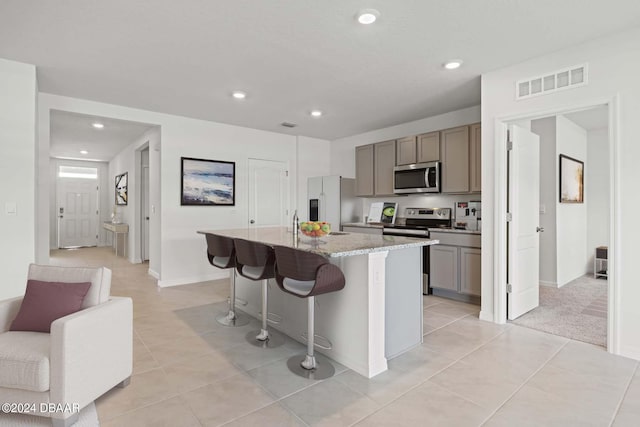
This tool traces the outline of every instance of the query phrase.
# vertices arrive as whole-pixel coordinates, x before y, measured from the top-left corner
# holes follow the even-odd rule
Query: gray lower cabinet
[[[480,296],[481,292],[481,250],[476,248],[459,248],[460,254],[460,293],[472,295]]]
[[[481,293],[481,259],[480,238],[479,234],[432,232],[430,238],[439,240],[441,244],[430,246],[430,286],[435,290],[441,290],[446,291],[446,296],[452,297],[457,294],[469,297],[479,297]]]
[[[440,245],[434,245],[430,247],[430,283],[433,288],[445,289],[458,292],[458,248],[454,246]]]

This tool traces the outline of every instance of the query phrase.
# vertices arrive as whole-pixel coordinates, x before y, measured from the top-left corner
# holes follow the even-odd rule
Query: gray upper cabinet
[[[396,163],[399,167],[399,165],[405,165],[417,163],[416,136],[400,138],[396,142]]]
[[[374,162],[375,166],[374,171],[374,192],[376,196],[382,196],[393,195],[393,170],[396,164],[396,141],[394,140],[374,144]]]
[[[374,145],[366,145],[362,146],[356,147],[356,196],[374,196]]]
[[[442,192],[447,193],[462,193],[469,192],[469,126],[463,126],[461,127],[445,130],[441,132],[442,187]]]
[[[479,122],[470,126],[470,192],[481,192],[481,126]]]
[[[433,132],[417,136],[417,163],[421,163],[440,160],[440,132]]]

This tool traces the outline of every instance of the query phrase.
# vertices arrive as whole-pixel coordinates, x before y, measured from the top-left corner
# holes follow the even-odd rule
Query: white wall
[[[307,179],[310,177],[325,176],[330,175],[330,166],[329,168],[331,146],[329,141],[320,139],[298,136],[297,141],[297,161],[306,167],[298,169],[297,190],[296,192],[297,196],[298,216],[302,220],[308,220],[308,212]]]
[[[151,241],[152,250],[160,250],[160,266],[150,265],[150,269],[160,276],[159,285],[164,286],[207,280],[219,277],[224,277],[225,273],[210,266],[205,256],[206,246],[203,236],[196,234],[196,230],[244,227],[248,225],[248,158],[254,158],[283,161],[289,163],[290,191],[293,208],[298,180],[298,169],[307,171],[315,169],[324,173],[329,170],[327,157],[298,157],[296,137],[288,135],[193,119],[84,100],[41,93],[39,97],[40,103],[40,150],[48,152],[49,142],[49,110],[54,109],[158,125],[161,129],[161,139],[150,150],[150,169],[154,168],[154,156],[160,165],[161,176],[151,177],[151,182],[159,181],[161,207],[156,205],[157,220],[152,222],[153,228],[151,235],[161,236],[159,243]],[[236,206],[225,207],[180,206],[180,157],[190,157],[236,161]],[[46,234],[40,236],[48,248],[48,212],[44,212],[47,222]],[[48,200],[48,188],[45,184],[38,195]],[[131,172],[129,178],[129,192],[133,188]],[[113,170],[128,166],[115,165]],[[43,251],[40,256],[49,258]],[[43,167],[49,168],[48,161]]]
[[[544,117],[571,107],[601,104],[616,97],[613,107],[617,118],[617,153],[614,158],[616,179],[615,185],[619,200],[614,232],[619,249],[614,271],[618,293],[613,297],[620,305],[613,322],[618,324],[618,336],[613,338],[613,352],[640,359],[640,311],[636,308],[640,297],[640,288],[637,284],[636,265],[640,255],[637,243],[638,239],[637,214],[640,209],[640,199],[635,196],[640,176],[637,160],[640,156],[640,146],[637,142],[637,118],[640,114],[640,60],[640,28],[593,41],[482,75],[482,175],[484,231],[482,237],[482,318],[503,321],[494,310],[494,285],[498,272],[504,269],[504,264],[494,262],[495,227],[491,220],[498,218],[495,209],[495,184],[494,175],[497,169],[495,164],[496,120],[517,115]],[[534,75],[543,75],[554,70],[586,62],[589,66],[589,84],[582,87],[517,101],[514,93],[515,81]],[[505,296],[495,296],[501,300]]]
[[[50,249],[56,249],[58,240],[57,184],[58,182],[57,174],[59,166],[69,166],[92,167],[98,169],[98,179],[97,184],[99,187],[98,204],[99,208],[98,229],[99,240],[98,241],[98,246],[103,246],[107,244],[108,240],[107,231],[102,228],[102,222],[110,220],[111,208],[113,204],[109,196],[113,193],[109,193],[109,181],[108,164],[105,162],[91,162],[70,160],[51,158],[49,178],[50,186],[49,201],[50,241]]]
[[[480,106],[475,106],[440,115],[356,135],[335,140],[331,142],[331,174],[355,178],[355,147],[383,141],[476,123],[480,121]],[[438,194],[434,195],[417,195],[377,198],[363,198],[361,219],[368,215],[370,204],[377,201],[385,201],[398,202],[400,210],[406,207],[454,207],[455,202],[459,201],[480,200],[480,195],[449,195]]]
[[[0,224],[0,271],[2,271],[2,283],[0,287],[0,300],[18,296],[24,293],[28,264],[35,260],[35,219],[36,173],[35,169],[36,151],[36,119],[37,97],[36,68],[31,65],[0,59],[0,213],[1,217]],[[6,214],[7,203],[16,206],[15,214]],[[48,175],[48,170],[44,171],[45,179]]]
[[[587,206],[590,202],[584,193],[584,203],[559,203],[559,186],[558,186],[556,214],[557,275],[558,288],[587,273]],[[584,162],[585,169],[590,167],[590,163],[587,157],[587,132],[582,128],[560,114],[556,119],[556,160],[562,154]],[[556,168],[556,182],[560,181],[559,164]],[[585,188],[591,184],[583,176]]]
[[[554,116],[542,119],[531,121],[531,131],[540,136],[540,206],[544,208],[545,212],[539,214],[539,224],[545,231],[539,237],[540,250],[539,267],[539,279],[541,284],[557,287],[557,256],[556,233],[556,219],[557,191],[556,170],[557,166],[556,155],[556,121]]]
[[[587,208],[587,270],[593,274],[593,262],[596,246],[609,246],[609,207],[610,203],[609,178],[609,147],[608,128],[592,130],[587,132],[587,157],[590,163],[585,166],[585,178],[589,185],[585,187],[585,196],[588,201]]]

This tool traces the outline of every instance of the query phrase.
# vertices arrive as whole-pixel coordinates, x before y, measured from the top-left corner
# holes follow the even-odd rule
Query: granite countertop
[[[429,228],[429,231],[432,232],[454,233],[465,234],[470,234],[481,235],[481,231],[468,230],[464,229],[444,228]]]
[[[330,234],[319,239],[318,244],[314,244],[314,239],[300,234],[296,242],[291,230],[284,227],[265,227],[265,228],[209,230],[199,230],[198,234],[215,234],[233,238],[241,238],[271,245],[281,245],[319,254],[326,257],[338,257],[358,255],[390,250],[394,250],[438,244],[439,240],[399,236],[392,236],[351,233]]]
[[[343,226],[358,227],[365,228],[383,228],[383,224],[379,223],[344,223],[340,225]]]
[[[470,234],[481,235],[481,231],[467,230],[462,229],[446,228],[433,227],[427,229],[431,232],[459,233],[462,234]],[[345,223],[341,226],[355,227],[368,228],[384,228],[383,224],[379,223]]]

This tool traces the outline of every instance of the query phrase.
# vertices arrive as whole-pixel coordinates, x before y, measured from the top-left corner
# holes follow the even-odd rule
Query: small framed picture
[[[560,203],[584,203],[584,163],[576,159],[561,154],[559,157],[560,193]]]
[[[126,172],[116,176],[115,179],[115,205],[128,205],[128,173]]]
[[[186,206],[235,206],[235,162],[201,159],[181,157],[181,205]]]

